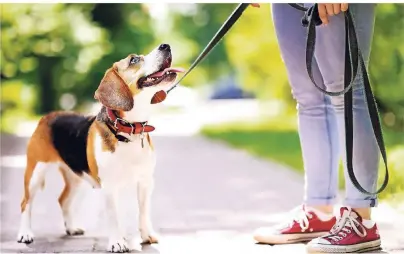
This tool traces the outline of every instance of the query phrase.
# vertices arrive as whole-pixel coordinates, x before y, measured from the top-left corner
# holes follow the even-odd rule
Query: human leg
[[[354,120],[354,142],[353,167],[360,183],[364,185],[365,189],[375,189],[378,171],[379,155],[378,147],[372,131],[372,127],[368,113],[363,87],[363,81],[359,73],[354,82],[354,96],[353,100]],[[344,35],[344,19],[343,15],[330,17],[330,23],[325,27],[318,28],[317,36],[316,51],[315,56],[320,70],[323,77],[325,86],[331,91],[338,91],[343,89],[344,75],[344,54],[345,50]],[[369,60],[370,49],[373,32],[374,16],[374,4],[350,4],[350,10],[354,18],[359,45],[363,55],[366,66]],[[345,205],[353,207],[357,209],[374,207],[377,201],[375,196],[370,196],[362,193],[355,188],[349,178],[346,172],[346,194]],[[341,150],[343,159],[345,162],[345,136],[344,113],[344,100],[343,96],[331,97],[331,101],[336,111],[338,121],[338,131],[342,148]],[[367,217],[365,213],[361,216]]]
[[[317,252],[353,252],[376,249],[380,247],[380,237],[375,223],[370,220],[371,208],[376,206],[377,200],[376,196],[363,194],[353,186],[345,167],[346,197],[344,202],[346,207],[341,208],[336,225],[331,231],[329,235],[315,239],[308,244],[308,249]],[[362,77],[358,74],[354,82],[353,99],[354,135],[353,166],[356,176],[365,189],[372,190],[376,189],[379,158],[379,153],[377,144],[373,134],[364,94]],[[330,18],[330,23],[325,27],[317,27],[317,39],[315,56],[326,86],[329,91],[339,91],[343,89],[344,77],[344,62],[345,42],[344,18],[342,14]],[[350,10],[354,19],[359,44],[366,66],[368,62],[373,32],[374,16],[374,4],[350,4]],[[338,131],[342,148],[345,148],[344,100],[343,95],[330,98],[337,115]],[[346,160],[345,149],[341,149],[344,163]]]
[[[338,181],[338,135],[336,131],[336,118],[329,99],[314,87],[307,74],[305,60],[306,31],[300,24],[302,13],[286,4],[272,4],[272,11],[276,33],[282,56],[286,66],[289,81],[291,85],[293,95],[297,102],[298,116],[298,127],[305,171],[304,207],[298,210],[297,216],[291,219],[289,223],[275,228],[265,229],[259,229],[255,234],[255,239],[260,242],[273,243],[282,243],[302,241],[307,240],[319,234],[323,234],[331,228],[335,221],[331,214],[336,200]],[[317,83],[322,84],[322,78],[316,63],[314,63],[313,70]]]
[[[306,30],[301,26],[300,21],[302,13],[286,4],[273,4],[273,15],[274,23],[282,57],[286,66],[289,82],[292,88],[292,93],[297,102],[298,118],[298,128],[305,172],[305,192],[304,203],[309,206],[327,206],[332,207],[336,200],[337,190],[337,168],[339,151],[338,146],[338,137],[336,131],[333,129],[336,124],[336,118],[329,99],[316,89],[313,85],[307,74],[305,59]],[[314,62],[313,70],[315,79],[319,85],[323,83],[322,78],[316,63]]]

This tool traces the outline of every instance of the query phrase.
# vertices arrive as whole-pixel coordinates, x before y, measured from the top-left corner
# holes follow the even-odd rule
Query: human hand
[[[327,4],[319,3],[318,6],[318,10],[319,16],[323,24],[327,24],[329,23],[328,16],[333,16],[339,14],[341,11],[344,12],[348,10],[348,3],[334,4]]]
[[[253,7],[260,8],[260,4],[258,3],[251,3],[250,5]]]

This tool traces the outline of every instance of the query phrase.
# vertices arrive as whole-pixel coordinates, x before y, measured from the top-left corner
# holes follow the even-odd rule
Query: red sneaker
[[[328,235],[314,239],[308,243],[307,248],[309,252],[336,253],[349,253],[356,252],[371,251],[380,249],[381,242],[378,230],[376,224],[371,227],[366,227],[363,222],[362,218],[354,211],[349,208],[343,207],[340,210],[340,217]]]
[[[314,212],[307,209],[303,206],[293,209],[294,216],[289,219],[287,223],[283,223],[271,228],[260,228],[255,231],[254,235],[254,239],[260,243],[273,244],[285,244],[290,243],[305,242],[321,236],[326,235],[335,223],[337,219],[333,216],[328,220],[321,220],[318,215]]]

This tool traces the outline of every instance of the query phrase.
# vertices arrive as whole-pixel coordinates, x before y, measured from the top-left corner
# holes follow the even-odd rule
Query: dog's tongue
[[[162,71],[158,72],[157,72],[147,77],[152,78],[154,78],[163,76],[166,72],[173,72],[177,73],[184,72],[184,69],[180,68],[173,68],[169,67],[171,68],[167,68]]]

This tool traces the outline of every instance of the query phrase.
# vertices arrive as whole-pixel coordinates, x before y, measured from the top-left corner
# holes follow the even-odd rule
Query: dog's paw
[[[17,237],[17,242],[20,243],[30,244],[31,243],[34,241],[34,237],[33,233],[29,230],[23,230],[25,231],[20,231],[20,232]]]
[[[75,236],[82,235],[86,232],[83,229],[79,228],[66,228],[66,234],[70,236]]]
[[[127,242],[125,241],[126,240],[122,238],[118,240],[110,240],[108,246],[108,251],[114,253],[120,253],[129,252],[129,248]]]
[[[155,232],[153,231],[141,231],[142,244],[151,244],[158,243],[158,238],[159,238]]]

